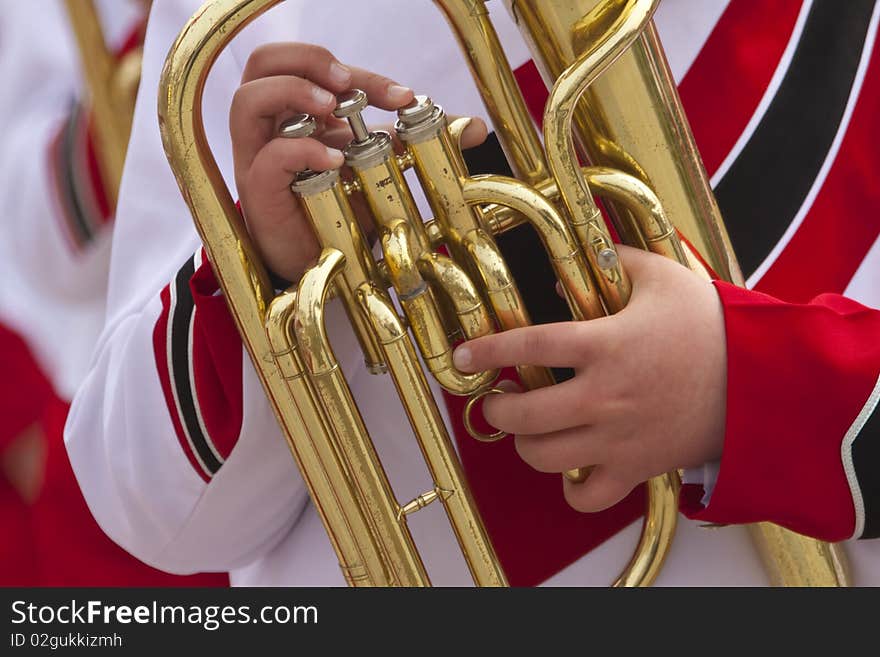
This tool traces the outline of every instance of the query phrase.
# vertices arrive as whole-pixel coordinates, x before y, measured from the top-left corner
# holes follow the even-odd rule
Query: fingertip
[[[453,355],[453,364],[458,370],[467,372],[469,371],[473,361],[473,353],[471,347],[464,343],[455,349]]]
[[[502,391],[506,393],[517,393],[522,392],[522,388],[515,382],[509,379],[505,379],[497,383],[495,387]]]
[[[461,138],[462,148],[470,148],[483,143],[488,136],[488,130],[487,126],[483,120],[476,117],[472,117],[469,123],[463,132]]]
[[[329,111],[336,105],[336,98],[334,94],[316,85],[312,89],[312,95],[319,108],[323,108]]]
[[[330,80],[336,85],[341,88],[347,88],[352,78],[352,71],[347,67],[337,61],[333,61],[330,66],[329,73]]]
[[[386,89],[386,97],[389,102],[397,106],[401,106],[411,101],[414,97],[414,93],[412,89],[392,82]]]
[[[341,167],[344,163],[344,154],[340,150],[330,147],[326,147],[326,153],[329,164],[328,168],[336,168]]]

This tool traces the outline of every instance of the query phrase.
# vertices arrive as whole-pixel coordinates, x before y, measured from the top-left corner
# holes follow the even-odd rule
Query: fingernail
[[[341,166],[344,162],[344,157],[343,153],[339,150],[331,147],[326,147],[327,156],[332,162],[336,166]]]
[[[401,101],[409,97],[412,92],[412,89],[407,87],[396,84],[392,84],[387,89],[388,99],[394,102]]]
[[[471,364],[472,358],[471,348],[465,346],[460,346],[453,352],[453,362],[456,368],[460,370],[464,370]]]
[[[346,67],[337,62],[331,63],[329,75],[331,79],[336,83],[342,85],[347,83],[351,77],[351,71]]]
[[[506,392],[519,392],[519,386],[515,382],[508,379],[504,379],[494,386]]]
[[[315,86],[312,90],[313,97],[318,104],[323,105],[328,105],[331,103],[335,102],[335,96],[331,93],[319,87]]]

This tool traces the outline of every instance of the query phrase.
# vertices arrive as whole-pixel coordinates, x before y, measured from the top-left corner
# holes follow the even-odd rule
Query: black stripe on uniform
[[[864,513],[864,529],[860,538],[880,538],[880,405],[878,405],[864,425],[852,445],[851,451],[853,464],[860,491],[863,499]]]
[[[83,112],[82,107],[78,104],[73,104],[69,118],[63,129],[60,146],[57,153],[56,174],[62,195],[61,201],[65,206],[65,214],[76,241],[78,247],[82,248],[93,240],[95,233],[93,223],[89,218],[89,214],[84,207],[76,181],[77,144],[82,130]]]
[[[875,4],[874,0],[816,0],[811,8],[789,67],[769,107],[744,148],[714,190],[742,269],[747,276],[754,272],[781,238],[803,204],[828,154],[844,114],[860,62]],[[736,84],[737,80],[724,80],[723,84]]]
[[[209,475],[215,475],[223,464],[211,447],[198,419],[197,402],[194,393],[195,383],[190,376],[191,344],[191,326],[193,321],[195,308],[189,282],[195,272],[195,256],[179,270],[174,282],[174,297],[171,301],[171,307],[169,320],[170,330],[170,337],[169,341],[172,388],[176,397],[184,429],[194,453]]]

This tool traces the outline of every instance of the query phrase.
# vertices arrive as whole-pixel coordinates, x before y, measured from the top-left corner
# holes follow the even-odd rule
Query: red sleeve
[[[241,340],[208,260],[201,250],[179,270],[175,280],[161,292],[162,309],[153,332],[153,344],[156,366],[170,416],[181,447],[195,470],[205,481],[209,481],[229,456],[239,437],[243,420],[242,351]]]
[[[683,494],[683,511],[694,519],[724,524],[770,521],[803,534],[830,541],[880,535],[880,412],[876,411],[880,388],[880,313],[838,295],[823,295],[806,304],[786,303],[763,294],[716,281],[725,316],[728,361],[726,433],[719,474],[708,507],[702,508],[692,489]]]

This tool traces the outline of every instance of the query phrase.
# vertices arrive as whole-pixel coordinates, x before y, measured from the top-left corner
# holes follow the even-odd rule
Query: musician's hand
[[[687,269],[663,257],[620,246],[621,260],[633,279],[633,295],[627,308],[613,316],[590,321],[553,324],[513,330],[467,342],[455,351],[455,364],[464,371],[472,372],[521,364],[575,368],[575,378],[547,389],[490,396],[484,401],[484,416],[489,423],[516,436],[516,447],[521,457],[538,471],[559,472],[587,465],[596,465],[586,483],[565,482],[565,496],[570,505],[581,511],[598,511],[617,503],[642,481],[670,470],[697,466],[720,457],[724,432],[726,401],[726,347],[723,311],[714,287]]]
[[[295,174],[307,168],[317,171],[343,166],[342,149],[350,140],[351,133],[346,122],[331,116],[336,104],[336,95],[353,88],[363,89],[372,105],[392,112],[413,100],[412,90],[378,74],[341,63],[328,51],[318,46],[298,43],[276,43],[257,48],[249,58],[230,110],[230,122],[236,183],[243,212],[250,232],[270,269],[288,280],[297,280],[304,269],[318,254],[318,246],[298,201],[288,188]],[[277,137],[280,124],[295,113],[310,113],[318,119],[319,129],[311,138],[289,139]],[[485,124],[477,120],[462,137],[466,145],[481,142],[486,136]]]

